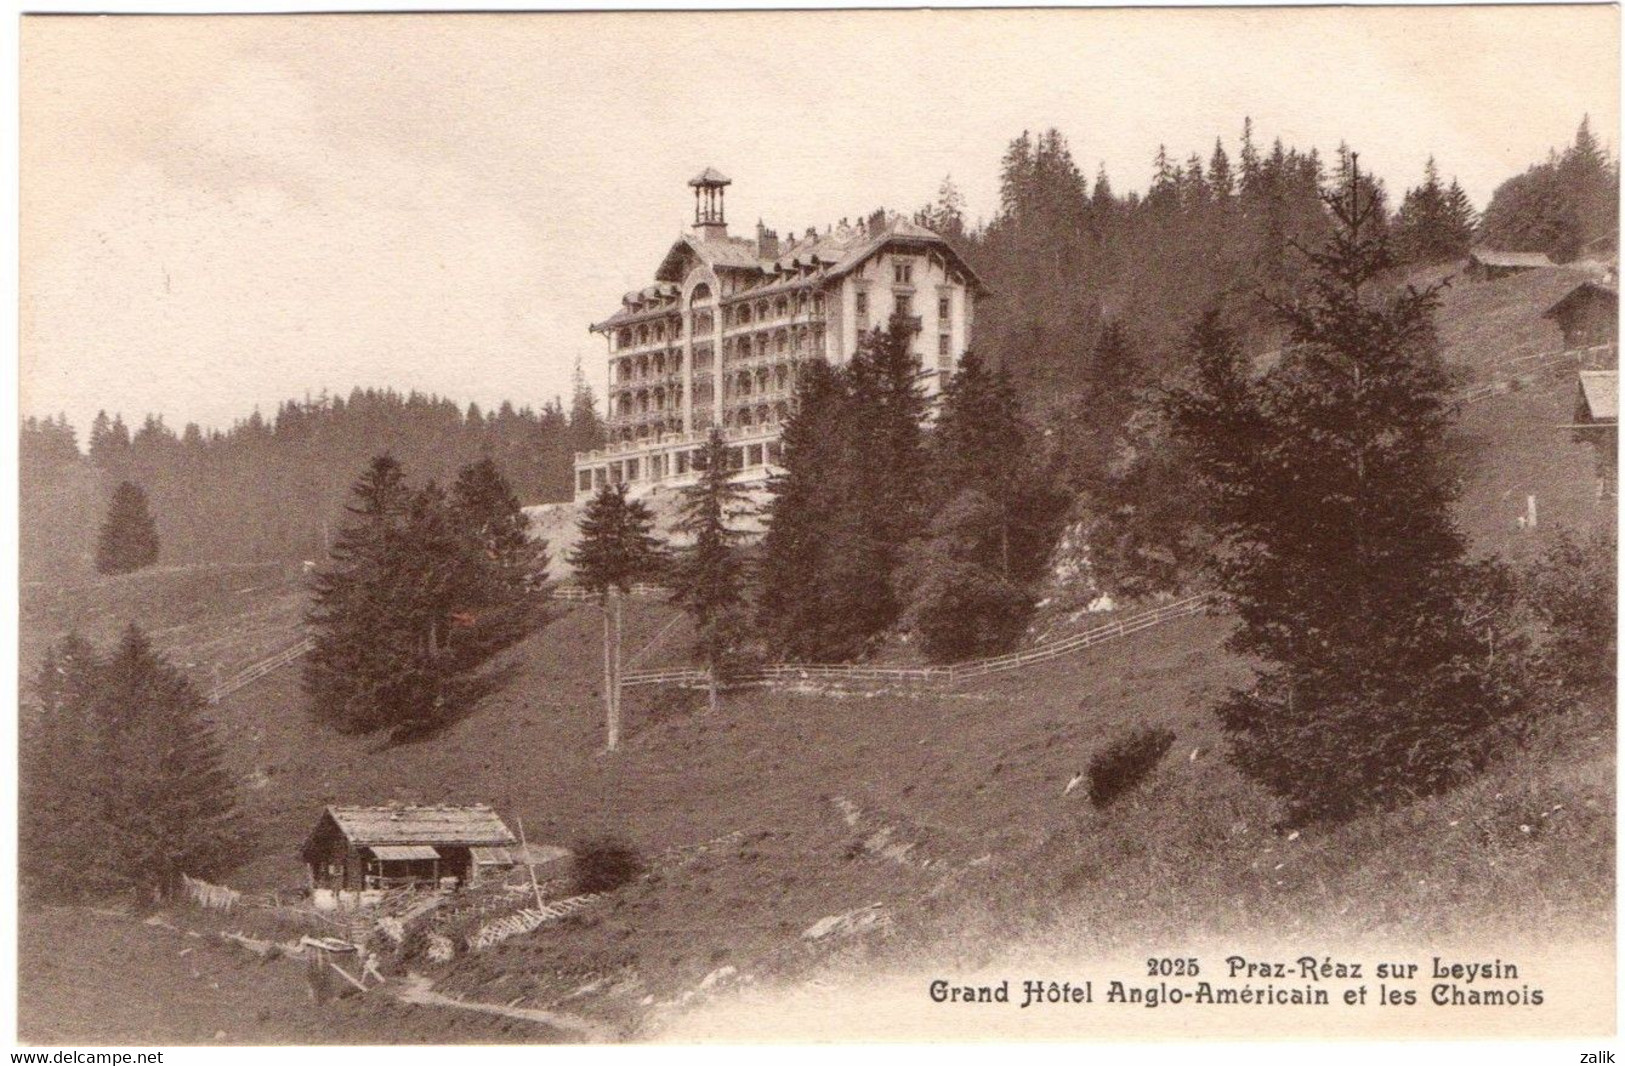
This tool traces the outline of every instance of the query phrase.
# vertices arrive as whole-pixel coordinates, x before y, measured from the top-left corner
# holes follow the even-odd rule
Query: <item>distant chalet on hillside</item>
[[[731,180],[709,167],[689,182],[695,193],[694,229],[673,243],[648,287],[625,295],[617,312],[589,328],[608,340],[607,447],[575,456],[576,496],[584,499],[606,484],[627,483],[634,489],[693,482],[693,453],[714,426],[722,426],[742,482],[766,479],[779,458],[781,426],[788,416],[797,362],[820,358],[838,366],[852,357],[861,334],[899,317],[913,328],[926,394],[935,395],[970,343],[976,298],[984,291],[979,279],[942,236],[895,215],[782,239],[758,221],[754,240],[728,236],[723,197]]]
[[[1543,317],[1555,321],[1562,332],[1565,349],[1576,349],[1617,343],[1618,325],[1619,293],[1615,288],[1588,280],[1578,286],[1543,313]]]
[[[512,850],[519,843],[499,816],[487,805],[463,806],[327,806],[301,851],[313,888],[347,891],[439,885],[448,878],[460,886],[477,882],[482,874],[505,871],[516,863]]]
[[[1493,280],[1528,270],[1552,267],[1554,265],[1544,253],[1506,252],[1483,248],[1478,248],[1469,253],[1466,269],[1467,276],[1475,280]]]
[[[1599,499],[1607,500],[1617,498],[1618,430],[1618,370],[1592,370],[1581,372],[1573,429],[1576,440],[1592,445],[1597,454],[1597,492]]]

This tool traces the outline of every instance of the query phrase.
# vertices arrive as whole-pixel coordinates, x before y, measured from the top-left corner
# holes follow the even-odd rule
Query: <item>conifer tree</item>
[[[855,464],[849,458],[856,436],[843,373],[820,360],[799,367],[793,410],[781,433],[781,472],[770,479],[766,532],[762,541],[757,624],[780,654],[791,658],[823,659],[851,653],[862,640],[851,632],[866,626],[843,613],[837,602],[840,592],[829,575],[836,567],[839,552],[864,549],[840,542],[835,535],[837,525],[853,504]]]
[[[1588,117],[1581,122],[1573,146],[1499,185],[1484,212],[1481,226],[1485,244],[1501,249],[1544,252],[1560,263],[1577,257],[1588,240],[1618,231],[1619,168],[1616,160],[1610,160],[1591,132]]]
[[[925,521],[924,424],[928,404],[919,382],[922,366],[912,347],[916,331],[908,321],[897,315],[886,330],[875,330],[864,336],[845,370],[851,423],[861,430],[861,448],[848,455],[851,461],[862,466],[862,476],[852,478],[859,491],[853,501],[861,511],[860,520],[871,529],[889,570],[902,548],[919,530]]]
[[[159,539],[155,521],[149,509],[146,495],[140,487],[125,480],[117,486],[111,500],[106,518],[99,532],[96,555],[96,569],[103,574],[124,574],[144,568],[156,562],[159,555]]]
[[[451,498],[432,480],[416,490],[409,488],[398,460],[384,454],[374,458],[352,489],[353,500],[326,567],[317,573],[307,620],[315,632],[315,646],[305,661],[304,684],[316,717],[343,732],[364,733],[388,728],[397,739],[441,728],[478,690],[470,674],[495,651],[526,633],[540,616],[533,592],[540,549],[525,538],[523,513],[495,465],[472,464],[462,472]]]
[[[106,797],[108,821],[118,829],[118,876],[134,885],[165,894],[179,887],[180,874],[213,880],[239,865],[245,857],[246,832],[235,802],[235,791],[212,727],[204,715],[204,702],[188,680],[159,656],[137,626],[131,625],[99,673],[95,705],[106,726],[113,792]]]
[[[94,799],[106,775],[100,761],[94,719],[89,715],[95,679],[101,665],[94,649],[76,634],[70,634],[48,650],[33,687],[20,707],[18,832],[20,881],[25,893],[42,898],[65,898],[94,885],[84,872],[87,859],[102,853],[108,828]]]
[[[546,542],[529,537],[529,523],[520,501],[490,455],[462,468],[453,487],[450,506],[452,523],[467,540],[461,551],[470,568],[460,583],[461,611],[453,624],[477,628],[479,641],[499,646],[528,631],[539,620],[541,599],[535,593],[546,580],[549,561]]]
[[[1382,297],[1372,284],[1394,262],[1384,239],[1372,232],[1378,205],[1368,198],[1352,158],[1348,186],[1327,200],[1338,226],[1326,249],[1309,257],[1314,271],[1309,298],[1279,307],[1292,342],[1281,362],[1258,379],[1249,376],[1238,349],[1216,334],[1199,354],[1199,381],[1170,401],[1175,423],[1212,495],[1221,589],[1241,624],[1232,646],[1262,661],[1255,686],[1232,692],[1219,709],[1239,769],[1286,798],[1300,816],[1336,816],[1444,788],[1483,764],[1493,749],[1490,726],[1511,709],[1483,682],[1485,649],[1464,618],[1471,577],[1450,508],[1456,481],[1443,435],[1450,421],[1449,382],[1430,323],[1438,295],[1432,289]]]
[[[644,501],[627,499],[625,483],[604,486],[588,503],[579,522],[580,537],[567,558],[582,585],[599,596],[604,610],[605,688],[607,727],[606,749],[613,752],[618,749],[621,730],[620,697],[622,602],[634,584],[657,576],[664,563],[663,547],[653,533],[655,519]]]
[[[1464,191],[1454,180],[1448,188],[1441,182],[1435,161],[1430,157],[1426,164],[1423,183],[1407,192],[1394,220],[1393,245],[1396,256],[1402,262],[1423,265],[1459,259],[1466,254],[1472,242],[1474,217]]]
[[[1032,441],[1011,381],[1002,369],[990,373],[977,353],[968,350],[943,390],[938,413],[930,438],[928,470],[932,483],[932,510],[939,512],[967,489],[979,493],[992,506],[996,521],[995,556],[976,562],[991,567],[1007,578],[1017,578],[1035,557],[1045,554],[1046,535],[1057,509],[1031,452]]]
[[[130,626],[114,653],[102,659],[80,639],[69,636],[47,657],[25,725],[22,830],[24,883],[41,896],[60,898],[136,890],[161,895],[177,889],[181,874],[216,880],[244,859],[248,834],[235,806],[235,791],[200,696],[185,677],[163,660],[137,626]]]
[[[410,492],[399,462],[388,454],[376,456],[352,488],[353,502],[345,506],[351,520],[341,527],[327,566],[315,576],[307,622],[315,632],[314,647],[304,662],[304,683],[315,716],[343,732],[365,733],[387,726],[392,719],[402,653],[395,643],[404,625],[396,604],[399,587],[394,580],[403,563]]]
[[[745,605],[745,569],[741,546],[743,535],[733,524],[750,512],[747,493],[735,483],[728,459],[728,448],[719,427],[713,427],[706,443],[695,458],[700,471],[698,482],[684,490],[676,530],[691,539],[691,544],[679,554],[673,569],[674,598],[693,619],[698,653],[708,669],[708,700],[711,711],[717,710],[719,685],[726,680],[743,636],[743,613]]]

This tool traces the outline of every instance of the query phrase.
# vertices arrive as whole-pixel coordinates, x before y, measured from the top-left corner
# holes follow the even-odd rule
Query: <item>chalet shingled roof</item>
[[[1526,269],[1550,267],[1555,266],[1546,254],[1534,252],[1511,252],[1485,248],[1472,250],[1471,258],[1485,266],[1509,268],[1522,268]]]
[[[492,808],[482,804],[462,806],[329,806],[325,811],[351,844],[357,846],[386,845],[433,845],[504,846],[516,843],[516,838]]]
[[[1583,300],[1599,300],[1605,303],[1617,305],[1619,298],[1619,293],[1615,288],[1595,281],[1585,281],[1570,291],[1543,313],[1543,318],[1557,318],[1566,312],[1569,308]]]
[[[1603,371],[1581,371],[1580,376],[1580,385],[1583,400],[1591,422],[1618,422],[1618,370]]]

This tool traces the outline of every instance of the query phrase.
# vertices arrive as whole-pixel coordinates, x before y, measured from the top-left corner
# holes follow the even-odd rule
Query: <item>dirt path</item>
[[[522,1008],[460,1000],[433,991],[431,981],[417,973],[386,986],[387,990],[404,1002],[419,1005],[430,1005],[471,1011],[544,1024],[592,1043],[612,1042],[616,1039],[615,1034],[607,1028],[579,1016],[539,1009]]]

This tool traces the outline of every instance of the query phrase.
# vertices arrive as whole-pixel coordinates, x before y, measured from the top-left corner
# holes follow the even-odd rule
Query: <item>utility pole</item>
[[[606,750],[612,752],[618,749],[621,728],[621,649],[623,626],[622,594],[618,586],[611,584],[604,591],[605,663],[606,725],[607,733]]]

